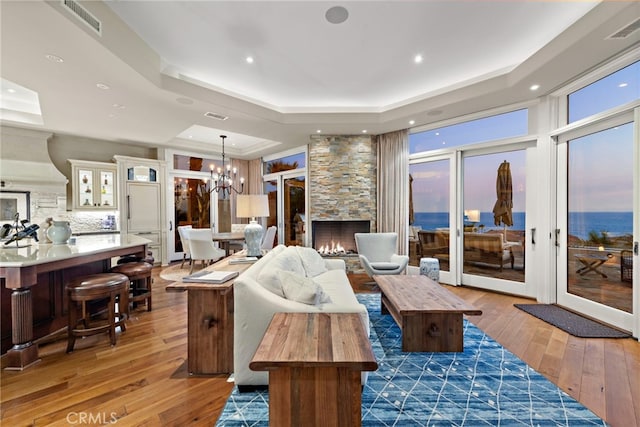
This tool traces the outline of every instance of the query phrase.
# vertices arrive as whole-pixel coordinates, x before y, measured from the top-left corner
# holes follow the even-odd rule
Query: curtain
[[[264,190],[262,168],[262,158],[251,160],[248,163],[248,176],[249,178],[247,184],[248,194],[264,194]]]
[[[243,193],[241,194],[262,194],[262,188],[261,159],[258,159],[249,161],[236,159],[232,159],[230,162],[232,166],[237,168],[237,182],[234,182],[234,187],[240,189],[240,178],[243,177],[245,178]],[[248,218],[238,218],[236,215],[236,193],[233,193],[230,198],[231,220],[231,224],[239,224],[248,223]],[[258,184],[256,184],[256,175]]]
[[[408,130],[402,130],[380,135],[376,137],[377,147],[377,180],[378,184],[377,201],[377,226],[378,232],[398,232],[398,254],[408,254],[408,235],[409,225],[408,221],[409,211],[409,170],[408,157],[409,151]]]

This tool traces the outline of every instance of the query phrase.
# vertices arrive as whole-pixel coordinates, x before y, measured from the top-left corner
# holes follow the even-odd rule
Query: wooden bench
[[[463,314],[470,315],[481,315],[482,311],[475,308],[437,283],[425,276],[419,275],[374,275],[373,277],[381,291],[381,313],[391,315],[402,330],[402,350],[406,352],[463,352]]]

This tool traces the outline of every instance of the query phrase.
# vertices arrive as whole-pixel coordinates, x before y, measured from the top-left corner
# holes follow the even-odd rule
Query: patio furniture
[[[622,250],[620,254],[620,261],[621,281],[628,282],[632,282],[633,276],[633,252],[630,250]]]
[[[583,266],[576,270],[576,273],[582,276],[589,272],[593,272],[602,276],[602,278],[607,278],[606,274],[605,274],[598,268],[601,266],[613,255],[609,254],[606,255],[602,254],[576,254],[575,256],[581,264]]]

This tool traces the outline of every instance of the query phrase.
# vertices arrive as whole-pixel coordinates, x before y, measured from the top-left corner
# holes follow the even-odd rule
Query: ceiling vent
[[[63,6],[84,23],[94,30],[98,35],[101,35],[101,31],[102,25],[100,21],[91,13],[77,2],[73,0],[62,0]]]
[[[617,31],[613,34],[606,38],[608,39],[622,39],[626,38],[639,29],[640,29],[640,18],[639,18]]]
[[[223,121],[228,119],[230,117],[220,114],[211,112],[207,112],[207,113],[203,114],[207,117],[213,118],[214,119]]]

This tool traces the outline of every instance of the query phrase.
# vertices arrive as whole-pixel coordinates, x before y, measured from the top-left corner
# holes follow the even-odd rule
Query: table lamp
[[[256,222],[256,217],[265,217],[269,216],[269,204],[267,195],[238,195],[236,200],[237,204],[237,212],[236,216],[242,218],[251,218],[250,222],[246,227],[244,231],[245,237],[245,241],[247,248],[247,256],[252,257],[261,257],[261,247],[263,232],[263,227]]]

